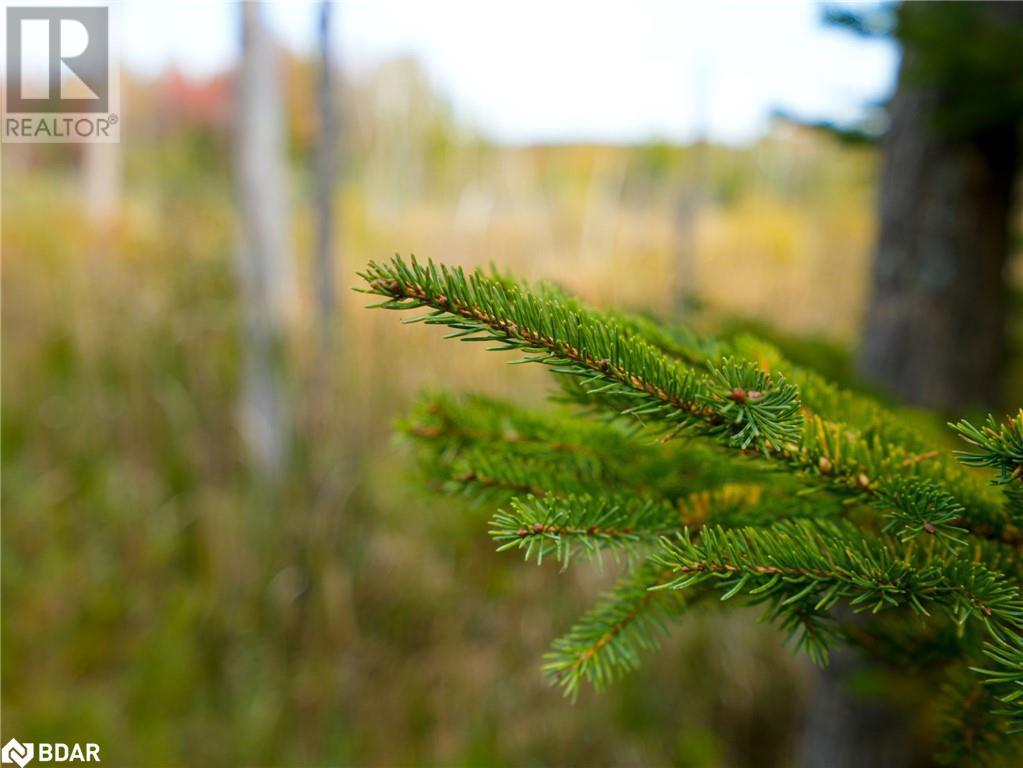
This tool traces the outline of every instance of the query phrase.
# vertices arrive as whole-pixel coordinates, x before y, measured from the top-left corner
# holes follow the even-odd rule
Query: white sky
[[[772,108],[780,107],[803,116],[844,120],[858,115],[864,103],[885,97],[893,87],[898,52],[890,42],[865,40],[821,26],[819,5],[809,0],[637,0],[610,2],[572,0],[346,0],[334,11],[335,35],[342,65],[356,72],[397,54],[412,54],[420,60],[432,82],[450,99],[458,116],[499,139],[516,142],[571,140],[631,141],[651,138],[690,139],[703,128],[714,140],[736,142],[755,138],[764,128]],[[191,75],[207,75],[229,66],[238,51],[238,8],[231,3],[137,0],[122,5],[122,48],[124,63],[132,70],[154,74],[172,63]],[[316,3],[294,0],[269,4],[268,18],[285,43],[297,51],[309,51],[315,36]]]

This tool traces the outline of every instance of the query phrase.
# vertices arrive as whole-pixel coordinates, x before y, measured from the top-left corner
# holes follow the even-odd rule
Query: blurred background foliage
[[[547,393],[540,372],[503,367],[424,328],[396,333],[392,315],[361,312],[353,270],[397,250],[466,265],[494,263],[523,277],[553,279],[595,304],[673,315],[679,191],[697,187],[699,204],[683,236],[693,242],[695,307],[686,321],[725,335],[752,329],[782,345],[789,355],[847,383],[856,383],[849,363],[863,313],[873,240],[877,150],[779,119],[765,138],[746,148],[697,144],[500,146],[459,124],[412,60],[395,60],[344,84],[343,176],[337,203],[338,344],[324,392],[314,364],[312,302],[314,65],[292,57],[286,61],[290,234],[299,273],[284,352],[293,449],[280,484],[271,484],[247,463],[235,421],[241,373],[241,313],[234,270],[236,224],[231,179],[231,77],[194,81],[175,71],[152,81],[123,79],[126,120],[118,156],[123,183],[112,215],[90,215],[82,178],[89,146],[5,146],[3,161],[3,727],[23,740],[95,741],[110,765],[784,765],[790,763],[807,687],[807,669],[754,614],[693,613],[645,668],[600,697],[588,692],[573,706],[542,681],[538,657],[612,579],[615,571],[558,573],[495,554],[484,529],[487,511],[423,493],[389,426],[424,387],[484,392],[529,402]],[[1008,392],[1023,391],[1017,354],[1014,359]]]

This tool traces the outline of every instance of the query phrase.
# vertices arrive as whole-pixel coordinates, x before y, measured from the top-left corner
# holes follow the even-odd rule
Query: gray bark
[[[253,465],[272,479],[281,473],[287,456],[289,425],[283,382],[283,344],[285,315],[293,277],[287,243],[286,176],[284,170],[281,85],[276,46],[262,18],[262,6],[257,3],[242,3],[242,54],[237,77],[236,140],[236,178],[239,219],[238,270],[244,314],[244,374],[241,409],[241,431]]]
[[[891,123],[883,145],[882,174],[878,204],[879,230],[872,274],[872,288],[859,364],[861,373],[905,402],[942,409],[997,401],[1000,369],[1004,359],[1005,291],[1004,272],[1010,249],[1010,224],[1018,156],[1018,126],[1015,120],[973,126],[970,130],[944,130],[940,118],[949,101],[942,82],[910,75],[922,49],[904,49],[898,88],[889,109]],[[849,680],[866,669],[867,662],[858,649],[846,648],[835,655],[832,667],[818,674],[802,743],[802,764],[808,768],[870,765],[905,766],[923,762],[912,740],[912,713],[881,701],[858,698],[849,691]],[[997,23],[1021,19],[1019,4],[1003,3],[976,6]],[[942,9],[938,5],[913,4],[913,13]]]
[[[855,675],[864,673],[866,663],[858,649],[846,646],[833,649],[829,665],[817,673],[805,720],[800,747],[800,765],[804,768],[861,768],[865,766],[882,766],[895,768],[914,764],[914,746],[908,716],[894,705],[876,697],[856,696],[851,690]]]
[[[934,135],[926,129],[938,96],[914,90],[898,94],[892,108],[892,129],[886,143],[880,210],[880,231],[873,271],[873,292],[868,312],[860,366],[865,375],[907,402],[934,407],[996,402],[1000,369],[1004,356],[1005,292],[1003,275],[1009,250],[1009,229],[1017,138],[1015,128],[991,132],[979,141],[958,143]]]
[[[907,63],[913,60],[913,51],[905,51],[899,88],[890,108],[891,126],[884,144],[879,216],[879,231],[872,276],[872,295],[867,314],[859,367],[865,376],[908,403],[941,408],[997,402],[999,378],[1004,360],[1006,302],[1004,272],[1011,246],[1010,229],[1014,184],[1018,162],[1018,126],[1015,121],[984,125],[967,134],[948,134],[938,129],[936,119],[944,97],[940,84],[907,83]],[[1020,17],[1020,7],[1012,3],[989,5],[987,13]]]
[[[82,145],[81,168],[81,186],[84,210],[88,219],[95,224],[105,224],[110,222],[118,211],[121,200],[121,152],[119,143],[87,143]]]
[[[675,245],[675,268],[674,283],[675,305],[682,314],[691,309],[698,297],[698,235],[697,228],[700,215],[706,203],[707,193],[708,159],[709,148],[707,142],[701,138],[693,146],[693,170],[688,176],[676,202],[674,221]]]
[[[320,7],[319,26],[320,66],[318,89],[319,127],[316,150],[317,244],[315,278],[318,307],[321,356],[326,357],[331,353],[334,320],[337,309],[334,256],[334,194],[337,170],[336,151],[338,124],[335,104],[334,83],[334,65],[331,50],[331,0],[323,0]]]

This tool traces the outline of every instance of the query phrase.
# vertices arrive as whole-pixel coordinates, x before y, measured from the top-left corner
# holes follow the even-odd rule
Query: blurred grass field
[[[24,740],[98,741],[110,765],[553,765],[786,765],[803,699],[807,668],[750,614],[693,613],[644,669],[602,695],[585,694],[574,706],[543,682],[538,663],[545,648],[613,578],[615,568],[564,575],[495,553],[486,533],[487,511],[426,493],[390,427],[423,388],[479,391],[534,403],[548,391],[542,373],[448,342],[430,328],[400,329],[394,315],[363,311],[354,270],[395,251],[555,280],[596,304],[673,314],[678,190],[699,182],[702,202],[690,228],[698,309],[687,319],[705,329],[725,328],[736,318],[819,340],[820,357],[841,368],[858,329],[873,231],[874,153],[784,124],[750,148],[708,147],[703,176],[695,178],[695,148],[570,146],[506,148],[492,146],[436,115],[403,131],[396,116],[362,108],[338,205],[340,312],[328,391],[314,374],[310,196],[302,127],[292,127],[293,249],[299,270],[287,353],[293,451],[284,481],[276,490],[247,468],[236,424],[240,350],[230,173],[216,129],[186,124],[168,135],[125,131],[123,204],[114,219],[98,225],[85,217],[74,156],[62,151],[17,155],[8,146],[3,173],[3,728]]]

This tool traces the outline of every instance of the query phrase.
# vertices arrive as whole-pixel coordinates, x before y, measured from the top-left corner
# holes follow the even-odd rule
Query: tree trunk
[[[882,766],[896,768],[913,765],[916,751],[908,716],[893,704],[876,696],[858,696],[853,691],[856,676],[864,674],[868,666],[859,649],[849,646],[837,646],[832,650],[829,664],[817,673],[802,732],[800,764],[803,768],[859,768],[863,766]]]
[[[698,231],[699,217],[706,203],[709,147],[705,139],[701,138],[692,146],[693,166],[677,199],[674,218],[675,269],[674,278],[675,307],[683,315],[690,311],[698,301]]]
[[[282,153],[283,147],[281,86],[275,44],[263,21],[260,3],[242,3],[242,53],[237,79],[236,140],[236,183],[240,218],[238,268],[244,312],[244,374],[241,410],[241,431],[253,464],[271,480],[280,474],[287,456],[289,426],[283,382],[283,344],[285,315],[293,279],[287,244],[286,183]]]
[[[121,156],[120,145],[115,143],[87,143],[82,146],[81,171],[81,182],[83,205],[87,217],[92,224],[103,225],[109,224],[117,214],[121,201]]]
[[[1010,249],[1010,218],[1017,163],[1018,132],[1016,124],[990,125],[968,136],[948,136],[935,129],[936,116],[942,97],[940,86],[907,85],[904,65],[899,88],[891,107],[891,127],[884,144],[879,216],[880,229],[873,270],[873,292],[867,315],[860,365],[865,376],[908,403],[939,408],[997,402],[1000,369],[1004,359],[1005,287],[1003,274]]]
[[[334,192],[336,176],[335,148],[337,140],[337,123],[334,100],[333,61],[331,51],[331,0],[323,0],[320,7],[319,30],[320,63],[318,101],[320,119],[316,150],[316,165],[315,169],[318,231],[315,275],[320,341],[321,366],[326,366],[332,351],[333,325],[336,308],[334,257]]]
[[[889,108],[890,127],[883,144],[882,173],[878,207],[879,229],[872,276],[872,291],[859,363],[862,374],[905,402],[938,409],[997,402],[1000,369],[1003,362],[1006,304],[1004,272],[1010,249],[1010,224],[1018,155],[1018,121],[1012,118],[948,130],[940,119],[950,104],[949,82],[921,77],[920,56],[943,56],[936,35],[926,38],[932,49],[915,48],[905,39],[898,89]],[[802,765],[808,768],[862,765],[908,766],[922,761],[912,740],[912,714],[878,699],[864,700],[850,692],[850,680],[866,670],[868,662],[858,648],[847,647],[834,654],[832,667],[818,674],[802,743]],[[978,4],[972,9],[996,24],[1020,19],[1018,3]],[[922,14],[961,13],[953,4],[906,4],[901,11]],[[963,80],[979,76],[952,67],[957,100],[972,90]],[[947,19],[930,18],[934,31],[958,33]],[[969,39],[968,46],[983,47],[983,39]]]

